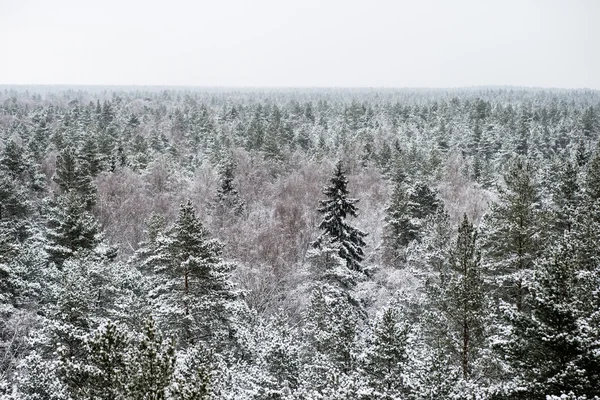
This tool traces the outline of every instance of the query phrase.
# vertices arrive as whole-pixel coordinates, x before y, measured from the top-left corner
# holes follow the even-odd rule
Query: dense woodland
[[[600,92],[506,88],[438,90],[295,90],[3,87],[0,96],[0,399],[29,400],[100,399],[593,399],[600,390]]]

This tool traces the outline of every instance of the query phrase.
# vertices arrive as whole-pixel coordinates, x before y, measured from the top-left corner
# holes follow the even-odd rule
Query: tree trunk
[[[184,274],[184,297],[185,315],[188,316],[189,314],[189,307],[188,303],[189,299],[188,300],[189,288],[188,274],[186,271]]]
[[[463,378],[467,379],[469,371],[469,356],[468,358],[470,336],[468,324],[467,319],[463,319],[463,329],[462,336],[463,340],[462,347],[461,362],[462,366]]]

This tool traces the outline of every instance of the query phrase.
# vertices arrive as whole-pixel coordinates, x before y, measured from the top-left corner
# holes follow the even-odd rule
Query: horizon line
[[[538,90],[588,91],[600,91],[600,89],[595,89],[588,87],[564,87],[542,86],[502,85],[493,85],[449,86],[334,86],[321,86],[317,85],[313,86],[303,86],[283,85],[279,86],[273,85],[198,85],[192,84],[188,85],[176,84],[104,84],[92,83],[88,84],[52,83],[0,83],[0,88],[15,87],[33,87],[66,88],[88,87],[99,88],[161,88],[184,89],[219,89],[234,90],[238,89],[247,90],[462,90],[485,89],[515,89]]]

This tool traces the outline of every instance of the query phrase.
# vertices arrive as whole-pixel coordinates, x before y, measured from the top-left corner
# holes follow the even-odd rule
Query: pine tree
[[[59,362],[54,359],[51,360],[45,359],[35,350],[34,350],[24,358],[19,367],[20,374],[16,377],[17,398],[25,400],[38,400],[42,399],[55,400],[65,400],[70,398],[67,388],[58,376],[59,366]]]
[[[61,357],[61,374],[70,394],[74,398],[127,400],[127,386],[131,380],[128,375],[129,339],[126,333],[112,322],[107,323],[96,330],[89,339],[86,339],[84,346],[85,357],[81,360],[66,356]]]
[[[555,188],[553,195],[554,203],[556,207],[552,216],[554,220],[554,229],[556,234],[561,237],[565,231],[570,232],[573,228],[574,220],[577,209],[580,205],[581,197],[580,189],[578,179],[578,170],[571,161],[567,160],[563,164],[559,173],[559,181]]]
[[[592,336],[598,337],[599,327],[584,323],[596,309],[588,303],[593,297],[589,294],[597,289],[582,281],[576,257],[576,244],[568,233],[550,254],[538,262],[531,288],[531,295],[527,298],[529,313],[520,313],[513,309],[507,309],[506,314],[512,327],[511,335],[505,347],[507,358],[517,373],[518,387],[522,388],[520,395],[533,399],[545,399],[547,395],[562,395],[570,392],[591,397],[600,394],[600,358],[597,353],[598,344],[584,340]]]
[[[457,393],[457,384],[460,380],[460,371],[454,367],[452,357],[445,346],[441,346],[436,343],[429,345],[423,343],[415,349],[412,349],[411,360],[411,376],[412,380],[411,385],[411,392],[412,398],[419,400],[431,400],[456,398],[467,397],[462,393]]]
[[[85,206],[78,195],[71,191],[59,197],[48,218],[46,233],[48,244],[44,247],[49,256],[49,260],[60,266],[66,259],[80,255],[92,254],[101,258],[113,259],[116,255],[116,249],[106,245],[99,224],[91,214],[85,210]]]
[[[449,215],[445,210],[441,210],[435,217],[429,219],[425,227],[423,236],[419,242],[409,248],[407,252],[407,265],[411,266],[416,275],[423,277],[426,285],[435,285],[443,288],[447,282],[448,276],[448,263],[455,234],[456,228],[452,226]]]
[[[56,163],[56,170],[53,179],[59,186],[62,193],[77,192],[85,204],[87,210],[91,210],[96,200],[96,188],[94,184],[91,171],[92,165],[87,163],[80,164],[75,151],[72,147],[67,147],[57,156]]]
[[[578,262],[586,271],[591,272],[597,269],[600,265],[600,251],[598,244],[600,241],[600,145],[588,166],[583,184],[583,192],[580,206],[575,217],[574,229],[578,244]]]
[[[458,339],[454,345],[459,355],[462,374],[465,380],[469,379],[473,371],[473,364],[477,356],[478,349],[481,345],[484,332],[485,310],[485,295],[480,260],[481,256],[476,242],[477,238],[476,230],[465,214],[458,230],[458,237],[449,262],[448,271],[449,275],[447,285],[443,290],[441,307],[451,325],[450,327]]]
[[[358,318],[356,308],[343,297],[332,296],[330,288],[326,285],[322,288],[317,288],[312,291],[309,304],[304,317],[305,324],[303,330],[304,342],[303,361],[304,369],[301,380],[303,384],[307,384],[321,390],[323,383],[323,377],[327,378],[350,373],[355,368],[356,360],[356,336],[358,332]]]
[[[4,148],[0,157],[0,166],[8,171],[14,178],[18,178],[26,171],[27,167],[26,163],[23,149],[12,140],[7,142]]]
[[[366,244],[363,239],[367,234],[349,225],[346,221],[347,216],[358,217],[357,209],[355,205],[359,200],[347,198],[349,193],[347,187],[348,182],[340,160],[336,165],[333,176],[330,181],[330,186],[326,187],[324,193],[328,199],[320,201],[320,206],[317,210],[325,216],[318,227],[323,231],[316,243],[316,247],[328,236],[333,243],[340,243],[339,256],[346,261],[348,268],[357,271],[362,271],[361,261],[364,259],[364,253],[363,248]]]
[[[160,332],[158,332],[152,319],[146,322],[144,329],[144,335],[137,348],[130,362],[129,372],[130,376],[129,383],[127,388],[128,398],[134,400],[164,400],[168,399],[169,387],[173,380],[173,376],[176,358],[175,353],[175,344],[174,340],[164,339]]]
[[[212,340],[224,340],[229,329],[228,322],[230,317],[227,305],[236,298],[235,291],[229,276],[233,265],[223,262],[221,257],[223,245],[218,241],[209,238],[209,234],[198,218],[190,201],[180,206],[178,219],[165,235],[159,235],[156,242],[154,255],[148,260],[154,268],[158,285],[153,289],[158,303],[166,302],[174,309],[166,313],[164,322],[172,327],[179,329],[179,337],[183,344]]]
[[[413,217],[422,220],[428,217],[428,216],[436,214],[442,207],[441,203],[437,196],[437,192],[431,189],[429,186],[422,182],[416,182],[409,193],[413,205],[412,212]]]
[[[405,247],[411,242],[419,237],[419,227],[416,220],[413,219],[412,212],[412,207],[406,186],[402,183],[396,181],[391,197],[391,202],[387,209],[386,224],[386,246],[390,252],[390,256],[393,261],[397,259],[399,250]]]
[[[197,217],[190,200],[186,203],[181,205],[179,215],[174,227],[171,231],[172,235],[171,252],[175,267],[175,271],[183,277],[184,285],[184,296],[188,297],[190,292],[189,283],[191,277],[196,276],[207,279],[211,279],[211,275],[210,267],[218,262],[222,251],[222,246],[217,240],[208,240],[208,233]],[[185,315],[189,314],[188,308]],[[186,309],[190,306],[186,304]]]
[[[84,169],[88,171],[91,176],[94,177],[100,172],[101,168],[100,158],[98,153],[98,149],[95,138],[89,134],[85,139],[83,143],[79,152],[79,163]]]
[[[165,217],[156,213],[152,213],[145,221],[146,228],[145,232],[146,236],[146,240],[142,241],[132,258],[131,262],[139,266],[142,271],[148,274],[152,274],[157,264],[163,263],[165,261],[155,256],[159,254],[163,254],[159,251],[159,247],[165,247],[164,239]]]
[[[276,315],[268,319],[265,323],[260,325],[256,337],[260,362],[262,367],[266,372],[266,376],[262,385],[267,386],[269,391],[274,397],[281,396],[282,392],[296,390],[300,384],[301,352],[301,342],[297,331],[289,320],[289,316],[284,314],[281,310]]]
[[[363,368],[364,373],[368,376],[369,384],[375,391],[377,398],[396,398],[408,395],[409,387],[404,376],[407,370],[408,356],[407,351],[409,328],[408,324],[401,322],[398,310],[391,306],[385,310],[376,324]]]
[[[56,168],[53,180],[56,182],[63,193],[67,193],[71,190],[77,190],[77,183],[79,179],[79,168],[75,151],[72,147],[67,147],[58,154],[56,160]]]
[[[27,199],[27,194],[23,189],[22,185],[14,178],[4,171],[0,169],[0,222],[7,221],[16,222],[25,218],[29,210],[29,203]]]
[[[491,205],[490,212],[486,217],[485,225],[486,239],[486,255],[491,261],[487,271],[498,280],[498,296],[516,305],[521,310],[526,292],[525,284],[533,269],[533,264],[541,251],[541,234],[543,230],[538,192],[532,176],[531,165],[522,158],[517,158],[504,177],[506,187],[501,189],[498,202]]]

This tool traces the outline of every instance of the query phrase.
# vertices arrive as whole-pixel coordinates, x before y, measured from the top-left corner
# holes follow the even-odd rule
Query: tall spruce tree
[[[317,210],[324,216],[322,221],[319,226],[322,231],[321,235],[315,243],[316,247],[319,247],[320,243],[330,238],[333,243],[339,243],[339,256],[346,261],[348,268],[357,271],[363,271],[361,264],[364,257],[364,253],[363,248],[366,244],[364,238],[367,234],[356,228],[350,225],[346,222],[347,216],[357,217],[357,207],[354,205],[359,201],[348,197],[349,192],[347,188],[348,181],[345,174],[341,160],[335,166],[333,175],[330,181],[330,185],[326,187],[324,193],[328,199],[320,201],[320,206]]]
[[[220,168],[220,183],[217,190],[218,214],[231,213],[235,215],[240,215],[244,212],[245,204],[241,199],[238,192],[233,183],[234,179],[235,163],[231,160],[227,160]]]

